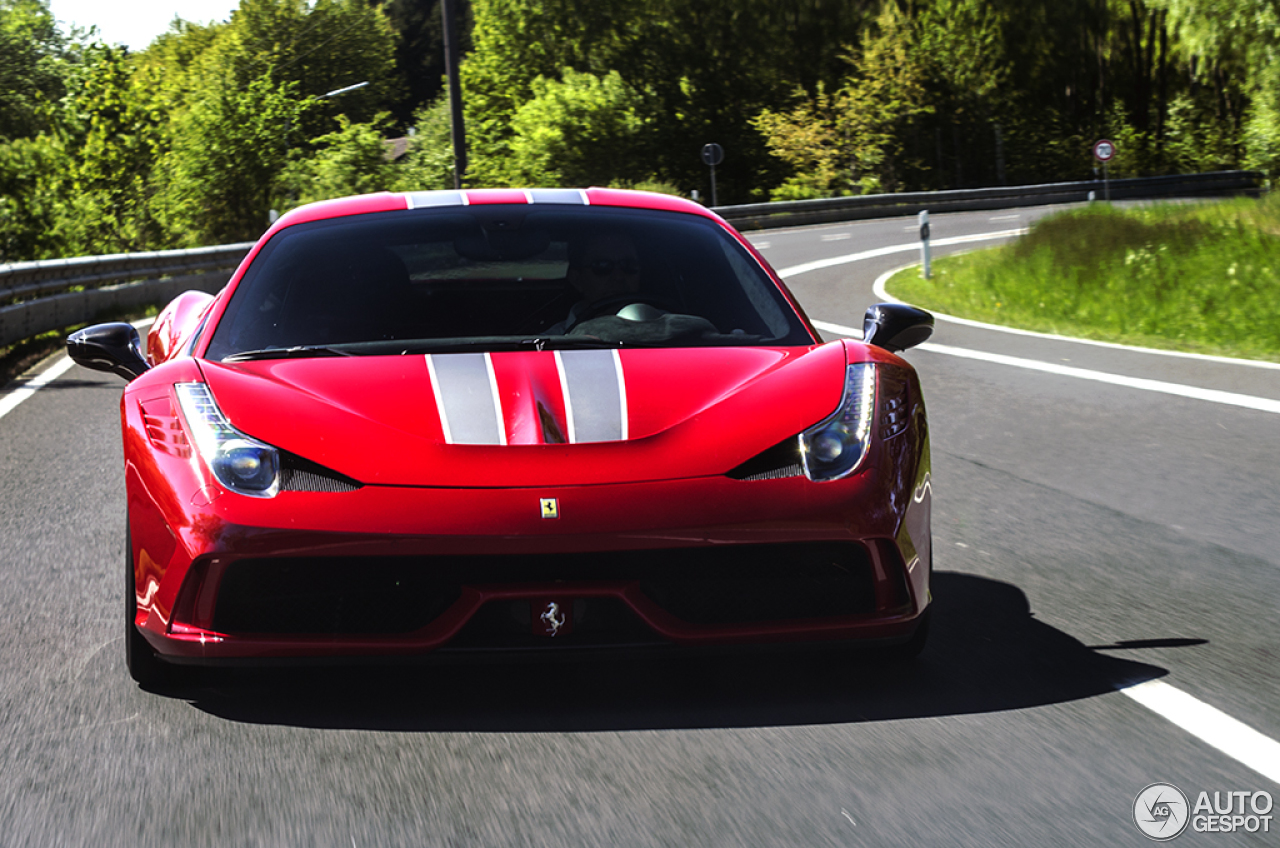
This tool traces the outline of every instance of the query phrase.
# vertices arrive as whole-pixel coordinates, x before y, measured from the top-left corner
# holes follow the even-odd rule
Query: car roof
[[[493,188],[392,193],[384,192],[316,202],[291,210],[274,224],[269,232],[304,222],[378,212],[439,207],[503,204],[550,204],[632,208],[682,212],[716,220],[718,216],[699,204],[676,196],[650,192],[622,189],[593,187],[583,189],[569,188]]]

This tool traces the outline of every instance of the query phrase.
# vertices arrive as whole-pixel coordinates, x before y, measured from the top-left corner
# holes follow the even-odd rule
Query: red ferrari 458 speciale
[[[174,664],[422,654],[437,651],[740,643],[785,640],[866,640],[910,656],[924,644],[930,599],[930,454],[925,410],[916,373],[896,352],[928,338],[933,318],[908,306],[880,304],[868,310],[863,339],[823,343],[777,275],[735,229],[696,203],[662,195],[596,188],[383,193],[311,204],[284,215],[261,237],[220,294],[187,292],[164,308],[143,341],[130,324],[102,324],[74,333],[66,343],[75,362],[129,379],[121,403],[128,513],[125,578],[127,661],[136,680],[154,683]]]

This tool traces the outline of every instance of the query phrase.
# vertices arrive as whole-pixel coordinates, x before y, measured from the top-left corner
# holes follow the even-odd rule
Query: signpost
[[[1103,139],[1096,142],[1093,148],[1093,154],[1096,160],[1102,163],[1104,180],[1104,199],[1109,203],[1109,182],[1108,163],[1114,157],[1116,150],[1114,143],[1107,139]]]
[[[721,163],[724,157],[723,147],[716,143],[709,143],[703,146],[701,153],[702,161],[710,167],[711,185],[711,207],[718,207],[715,172],[715,166]]]

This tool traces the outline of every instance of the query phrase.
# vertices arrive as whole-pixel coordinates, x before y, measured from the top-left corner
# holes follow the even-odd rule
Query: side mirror
[[[904,304],[880,303],[868,308],[864,318],[863,341],[896,353],[924,342],[931,336],[934,326],[934,318],[930,313]]]
[[[68,354],[76,363],[89,369],[114,373],[129,381],[146,372],[149,368],[141,352],[141,343],[138,331],[128,323],[115,322],[91,326],[73,333],[65,340]]]

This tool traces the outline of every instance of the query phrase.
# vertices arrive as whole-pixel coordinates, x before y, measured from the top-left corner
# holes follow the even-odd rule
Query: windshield
[[[793,309],[754,258],[714,222],[687,214],[633,209],[492,205],[362,215],[297,225],[277,233],[246,272],[213,336],[207,355],[213,359],[457,350],[548,349],[602,346],[788,345],[813,343]]]

